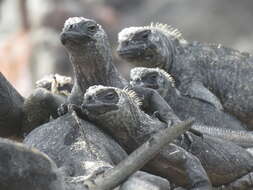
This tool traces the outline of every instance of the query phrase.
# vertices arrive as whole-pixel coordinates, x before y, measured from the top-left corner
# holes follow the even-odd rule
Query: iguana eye
[[[157,75],[151,75],[150,78],[152,80],[156,80],[157,79]]]
[[[92,26],[88,26],[88,31],[93,33],[94,32],[96,31],[97,27],[96,25],[90,25]]]
[[[68,28],[71,29],[73,28],[73,24],[70,24]]]
[[[150,33],[151,32],[147,31],[143,33],[141,37],[143,38],[141,39],[148,39]]]
[[[105,98],[108,100],[113,100],[115,97],[115,93],[111,92],[107,94],[106,94]]]

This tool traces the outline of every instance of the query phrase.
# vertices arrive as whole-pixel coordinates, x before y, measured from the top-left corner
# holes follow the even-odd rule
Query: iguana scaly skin
[[[82,17],[73,17],[66,20],[63,30],[61,34],[61,42],[65,47],[69,55],[72,65],[74,72],[74,85],[73,89],[69,98],[69,103],[74,103],[80,105],[82,101],[83,95],[88,87],[92,85],[96,85],[101,84],[107,86],[113,86],[123,88],[125,82],[118,72],[116,68],[112,62],[112,53],[108,38],[106,33],[103,29],[101,25],[97,24],[94,20],[87,19]]]
[[[230,183],[241,177],[250,173],[253,169],[253,157],[244,149],[232,143],[231,142],[208,136],[204,136],[203,138],[190,134],[193,141],[190,144],[186,139],[174,141],[177,145],[171,144],[161,150],[161,153],[150,162],[146,168],[150,171],[154,173],[165,177],[178,185],[193,189],[198,187],[193,177],[196,172],[197,162],[187,165],[184,159],[189,160],[194,155],[199,159],[207,173],[211,181],[213,186],[218,186]],[[167,125],[141,111],[139,107],[139,100],[133,92],[126,91],[111,87],[95,86],[88,89],[85,95],[82,107],[83,112],[87,115],[89,119],[93,121],[99,126],[111,135],[129,152],[131,152],[139,146],[156,131],[164,129]],[[187,159],[182,153],[186,149],[190,154]],[[175,115],[172,119],[174,121],[179,120]],[[248,187],[252,187],[251,181],[248,181]],[[174,145],[174,155],[171,151]]]
[[[131,70],[130,75],[130,85],[137,87],[145,87],[155,89],[167,102],[173,110],[178,117],[182,120],[184,120],[190,117],[194,117],[196,120],[195,124],[193,128],[202,132],[202,133],[232,141],[237,144],[244,147],[252,147],[253,143],[253,135],[250,131],[245,131],[246,127],[239,121],[235,118],[226,113],[216,109],[215,107],[206,102],[197,99],[182,95],[179,90],[175,86],[175,82],[172,76],[163,70],[158,68],[152,68],[136,67]],[[241,130],[237,131],[234,130]]]
[[[176,80],[176,87],[185,95],[208,102],[220,110],[224,109],[237,117],[246,124],[251,129],[253,129],[253,85],[252,87],[253,79],[252,75],[253,71],[252,56],[246,53],[242,53],[236,50],[224,47],[220,45],[213,45],[196,42],[190,43],[183,39],[182,35],[178,30],[163,24],[152,24],[151,26],[141,27],[131,27],[123,29],[119,34],[119,46],[117,51],[120,57],[132,63],[137,66],[154,67],[158,67],[163,69],[170,73]]]

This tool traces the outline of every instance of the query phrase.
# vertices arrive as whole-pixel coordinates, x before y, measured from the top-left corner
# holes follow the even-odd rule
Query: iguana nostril
[[[70,30],[74,28],[73,24],[71,24],[68,28],[69,30],[70,28]]]
[[[62,32],[60,35],[60,40],[63,45],[65,45],[67,40],[66,37],[66,33]]]

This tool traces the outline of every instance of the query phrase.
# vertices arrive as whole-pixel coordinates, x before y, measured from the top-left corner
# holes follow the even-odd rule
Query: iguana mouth
[[[96,41],[93,38],[88,35],[84,33],[81,33],[73,31],[65,31],[60,34],[60,39],[63,45],[64,45],[69,41],[76,43],[85,42]]]
[[[119,56],[125,59],[133,59],[142,58],[150,60],[151,59],[154,57],[154,53],[151,48],[147,47],[146,44],[143,44],[139,45],[134,45],[123,48],[118,48],[117,52]]]
[[[143,82],[131,81],[131,85],[132,84],[137,87],[141,87],[155,89],[155,90],[159,89],[159,85],[155,84],[151,84]]]
[[[118,55],[123,57],[126,58],[132,58],[142,56],[144,54],[147,47],[145,44],[136,44],[134,45],[129,45],[126,47],[119,47],[117,50]]]
[[[144,87],[154,89],[159,89],[159,85],[155,84],[147,84],[145,83],[141,86]]]
[[[101,115],[111,111],[119,109],[117,108],[119,107],[115,104],[102,103],[96,104],[98,103],[93,103],[91,104],[82,104],[82,111],[88,115],[88,116],[91,115],[95,116],[97,115]]]

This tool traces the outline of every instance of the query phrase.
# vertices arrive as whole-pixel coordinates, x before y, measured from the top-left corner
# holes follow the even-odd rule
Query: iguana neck
[[[101,126],[115,138],[125,149],[129,154],[133,149],[137,148],[145,141],[156,131],[160,128],[165,128],[166,125],[157,120],[152,118],[139,109],[140,108],[136,109],[136,106],[125,106],[114,112],[114,114],[109,115],[105,115],[102,119],[100,117],[98,125]]]
[[[165,97],[163,98],[168,102],[178,102],[173,100],[176,100],[181,97],[181,94],[179,90],[176,90],[178,89],[174,87],[170,87],[167,92]]]
[[[162,52],[162,54],[165,59],[162,60],[166,63],[162,63],[162,67],[159,67],[166,71],[170,71],[175,63],[175,58],[177,55],[182,53],[183,49],[183,44],[180,43],[178,39],[172,39],[169,37],[165,35],[161,35],[162,40],[161,49],[163,49]]]
[[[123,84],[122,79],[116,68],[113,64],[112,62],[112,58],[109,51],[108,54],[101,55],[98,51],[94,50],[92,51],[84,51],[84,53],[76,54],[75,55],[71,54],[70,57],[72,64],[75,77],[75,80],[82,92],[85,92],[88,87],[94,85],[98,85],[98,84],[106,86],[112,86],[123,87]]]

